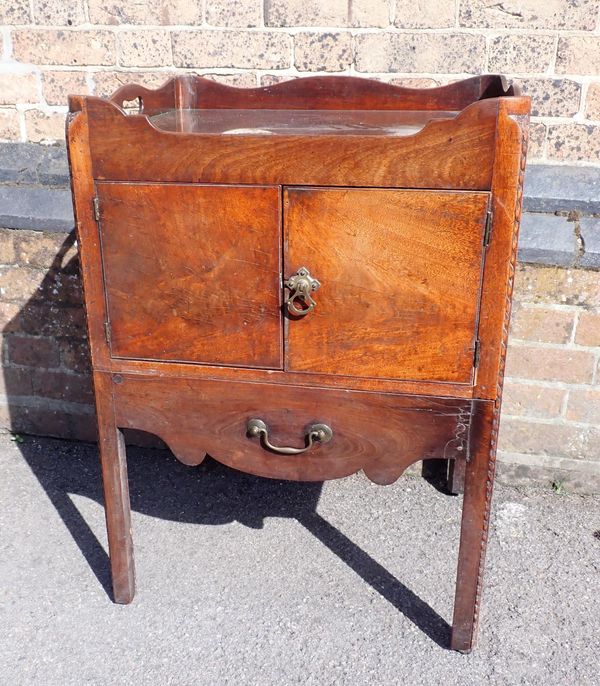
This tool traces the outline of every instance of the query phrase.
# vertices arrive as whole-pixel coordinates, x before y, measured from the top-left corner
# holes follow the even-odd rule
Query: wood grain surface
[[[277,368],[281,366],[280,263],[279,192],[277,188],[103,183],[98,185],[102,255],[107,297],[112,355],[118,357],[188,361]]]
[[[310,185],[458,188],[487,191],[491,184],[498,98],[473,103],[453,119],[434,119],[419,132],[409,136],[367,135],[288,135],[266,136],[247,135],[223,136],[209,134],[168,132],[156,129],[144,115],[127,115],[115,105],[99,98],[87,97],[84,104],[90,120],[90,145],[94,177],[99,180]]]
[[[391,483],[413,462],[426,458],[464,458],[472,401],[412,396],[390,395],[291,387],[263,386],[247,383],[165,378],[137,375],[112,375],[117,426],[124,428],[134,428],[154,433],[164,440],[180,460],[187,464],[199,464],[207,453],[230,467],[270,478],[316,481],[346,476],[362,469],[376,483]],[[274,444],[302,448],[305,444],[303,439],[307,427],[314,423],[328,423],[334,434],[330,443],[316,446],[304,454],[284,456],[265,449],[257,439],[246,435],[246,425],[250,418],[260,418],[270,427],[270,438]]]
[[[471,382],[484,248],[483,237],[489,194],[357,189],[297,189],[285,190],[284,205],[285,240],[284,271],[288,276],[304,265],[322,284],[314,296],[317,306],[310,314],[286,321],[286,369],[290,370],[370,377],[467,383]]]

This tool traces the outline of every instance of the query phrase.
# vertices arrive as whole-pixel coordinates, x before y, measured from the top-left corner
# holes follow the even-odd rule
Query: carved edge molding
[[[511,251],[508,267],[508,275],[505,296],[505,309],[502,330],[501,353],[497,385],[497,395],[494,405],[487,470],[484,522],[481,533],[479,564],[473,620],[473,631],[472,636],[476,636],[479,621],[486,551],[488,543],[492,493],[496,466],[496,457],[505,367],[511,316],[513,294],[520,223],[522,213],[524,177],[529,136],[528,115],[516,115],[512,117],[519,126],[521,133],[521,142],[518,179],[513,228]]]

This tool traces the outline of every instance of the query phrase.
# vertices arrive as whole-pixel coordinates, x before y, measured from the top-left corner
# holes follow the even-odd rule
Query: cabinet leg
[[[448,468],[447,487],[450,494],[457,495],[464,492],[465,475],[466,461],[463,459],[453,459],[448,461]]]
[[[99,374],[95,374],[96,398],[98,421],[98,441],[101,463],[105,505],[105,511],[112,579],[114,602],[122,604],[130,603],[134,597],[135,589],[133,548],[131,530],[130,505],[124,437],[122,433],[115,425],[110,388],[102,389],[98,386],[108,386],[111,382]]]
[[[497,417],[493,403],[482,403],[475,415],[469,461],[465,464],[465,481],[455,601],[451,641],[451,649],[467,653],[471,651],[476,643],[483,577],[495,464]]]

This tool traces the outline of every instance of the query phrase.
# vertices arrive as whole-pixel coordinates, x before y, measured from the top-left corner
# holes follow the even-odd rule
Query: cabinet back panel
[[[318,306],[306,316],[287,320],[286,370],[339,374],[362,377],[466,383],[472,380],[484,248],[483,238],[489,195],[485,193],[359,189],[289,189],[284,194],[284,270],[287,277],[303,266],[322,284],[313,296]]]
[[[111,354],[115,357],[196,362],[254,367],[281,368],[280,265],[280,193],[278,187],[256,187],[99,183],[97,187],[99,201],[101,245],[110,329]]]

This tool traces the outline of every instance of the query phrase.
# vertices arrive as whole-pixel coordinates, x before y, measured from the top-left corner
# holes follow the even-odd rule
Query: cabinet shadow
[[[135,511],[166,520],[207,525],[226,524],[235,521],[254,529],[262,528],[266,517],[286,517],[295,519],[335,555],[438,645],[445,647],[449,644],[450,626],[437,612],[316,511],[323,484],[276,481],[238,472],[208,458],[200,466],[192,468],[181,464],[167,450],[127,446],[131,507]],[[81,301],[78,259],[75,250],[75,238],[72,232],[64,240],[35,293],[19,305],[18,312],[5,324],[3,340],[3,368],[7,415],[3,419],[5,426],[18,433],[93,441],[95,437],[95,420],[90,376],[86,361],[73,359],[73,350],[85,348],[85,323]],[[106,593],[112,598],[109,561],[106,551],[73,503],[72,495],[83,496],[103,505],[101,473],[97,448],[88,442],[57,443],[51,438],[26,438],[19,446],[22,455],[53,505]],[[14,361],[14,341],[35,340],[40,351],[46,346],[56,351],[58,362],[54,371],[45,368],[42,360],[20,358],[21,364]],[[424,477],[444,492],[446,462],[424,462]],[[148,445],[160,444],[151,437]]]
[[[189,467],[180,463],[166,450],[128,446],[127,457],[132,510],[164,520],[206,525],[218,525],[237,522],[253,529],[261,529],[267,517],[293,518],[438,645],[448,647],[451,627],[438,613],[358,546],[317,512],[317,508],[323,484],[272,480],[243,473],[224,466],[208,457],[199,467]],[[51,439],[27,439],[19,446],[21,453],[63,521],[106,593],[112,597],[108,554],[72,501],[71,495],[83,496],[103,505],[100,465],[96,447],[86,443],[57,444]],[[60,458],[48,459],[48,453],[61,453]]]

